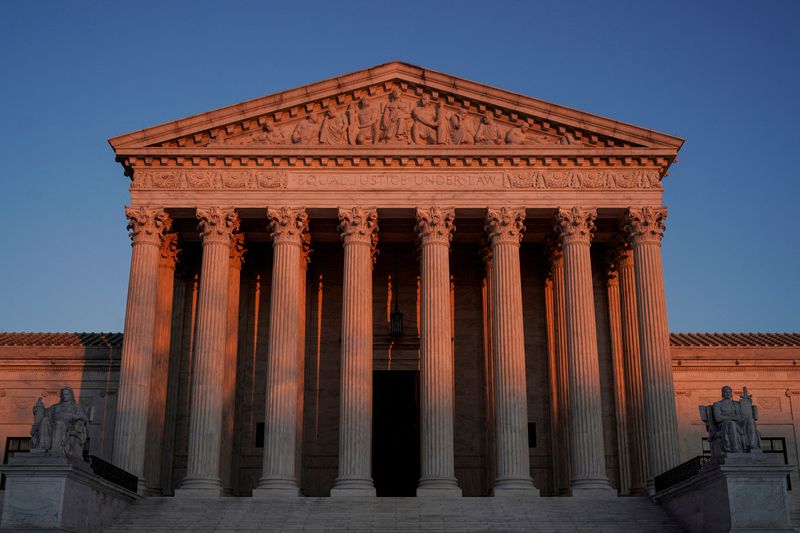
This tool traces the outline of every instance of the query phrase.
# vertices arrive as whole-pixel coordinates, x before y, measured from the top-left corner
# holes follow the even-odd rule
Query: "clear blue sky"
[[[106,141],[108,137],[393,60],[401,60],[686,138],[686,143],[664,184],[670,213],[663,251],[671,331],[800,331],[800,224],[798,220],[800,193],[800,2],[794,0],[751,2],[712,1],[422,2],[349,2],[175,1],[131,2],[10,0],[0,5],[0,331],[122,331],[130,254],[123,213],[128,184]]]

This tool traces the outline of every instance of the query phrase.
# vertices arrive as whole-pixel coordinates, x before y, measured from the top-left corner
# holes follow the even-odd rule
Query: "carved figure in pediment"
[[[332,145],[345,144],[346,140],[345,138],[348,124],[344,113],[338,112],[330,106],[326,111],[322,123],[319,135],[319,140],[321,144]]]
[[[286,144],[287,140],[286,136],[281,129],[270,125],[266,123],[263,127],[262,141],[268,144]]]
[[[472,121],[469,118],[466,110],[462,108],[453,113],[448,119],[449,136],[451,144],[474,144],[474,129]]]
[[[439,106],[433,104],[428,96],[423,94],[417,106],[412,112],[412,117],[414,121],[412,128],[412,135],[414,143],[419,144],[447,144],[447,139],[444,130],[444,122],[441,116],[441,110]]]
[[[383,110],[381,121],[381,139],[389,143],[407,141],[408,137],[408,123],[410,119],[410,111],[407,105],[400,99],[399,92],[395,89],[390,93],[388,101]]]
[[[349,144],[357,144],[361,145],[378,143],[378,131],[379,123],[381,118],[379,110],[370,104],[364,97],[360,99],[357,110],[352,103],[348,108],[347,113],[349,125],[347,131]]]
[[[483,117],[475,135],[475,144],[480,144],[484,145],[493,144],[503,144],[503,138],[499,126],[494,121],[490,114],[486,113]]]
[[[304,120],[300,121],[295,127],[292,133],[291,140],[293,144],[311,144],[317,142],[319,130],[319,125],[317,120],[313,113],[309,113]]]
[[[516,145],[525,144],[528,142],[527,137],[527,133],[529,129],[529,124],[526,122],[524,122],[518,126],[511,128],[506,135],[505,140],[506,144],[518,144]]]

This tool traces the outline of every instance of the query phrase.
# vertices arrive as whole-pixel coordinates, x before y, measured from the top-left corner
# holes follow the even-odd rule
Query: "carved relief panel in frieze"
[[[592,169],[556,170],[544,169],[517,171],[498,169],[476,170],[441,170],[412,172],[401,170],[379,171],[367,169],[348,171],[325,170],[209,169],[184,170],[180,169],[166,169],[162,170],[143,169],[135,171],[131,189],[137,190],[307,190],[415,190],[420,189],[443,190],[493,190],[516,189],[567,190],[661,190],[660,173],[655,169],[623,170],[619,169],[597,170]]]

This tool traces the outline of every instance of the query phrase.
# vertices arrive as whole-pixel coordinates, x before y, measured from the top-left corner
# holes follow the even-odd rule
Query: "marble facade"
[[[683,143],[681,139],[401,63],[392,63],[110,139],[117,158],[131,182],[128,216],[132,242],[131,276],[118,379],[105,376],[116,397],[106,406],[113,429],[103,448],[116,464],[139,477],[141,493],[183,496],[229,494],[261,497],[370,495],[409,489],[377,474],[374,461],[394,461],[419,473],[412,489],[427,496],[643,494],[656,475],[678,464],[682,456],[681,403],[675,401],[674,366],[667,323],[660,243],[666,225],[662,182]],[[410,403],[390,406],[409,414],[412,447],[394,449],[389,434],[372,434],[380,417],[393,416],[386,405],[373,403],[377,386],[406,373]],[[403,313],[402,331],[392,331],[393,313]]]

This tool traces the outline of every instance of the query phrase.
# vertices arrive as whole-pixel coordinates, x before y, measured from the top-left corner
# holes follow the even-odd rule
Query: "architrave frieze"
[[[197,191],[220,190],[243,191],[253,190],[286,191],[340,190],[389,191],[414,191],[422,188],[435,191],[524,190],[577,191],[588,190],[608,191],[621,190],[662,190],[659,171],[655,168],[618,168],[594,169],[590,168],[509,170],[504,168],[434,169],[413,171],[400,168],[374,169],[259,169],[255,168],[187,169],[176,167],[165,167],[154,169],[144,168],[135,170],[131,187],[131,191],[186,190]]]

